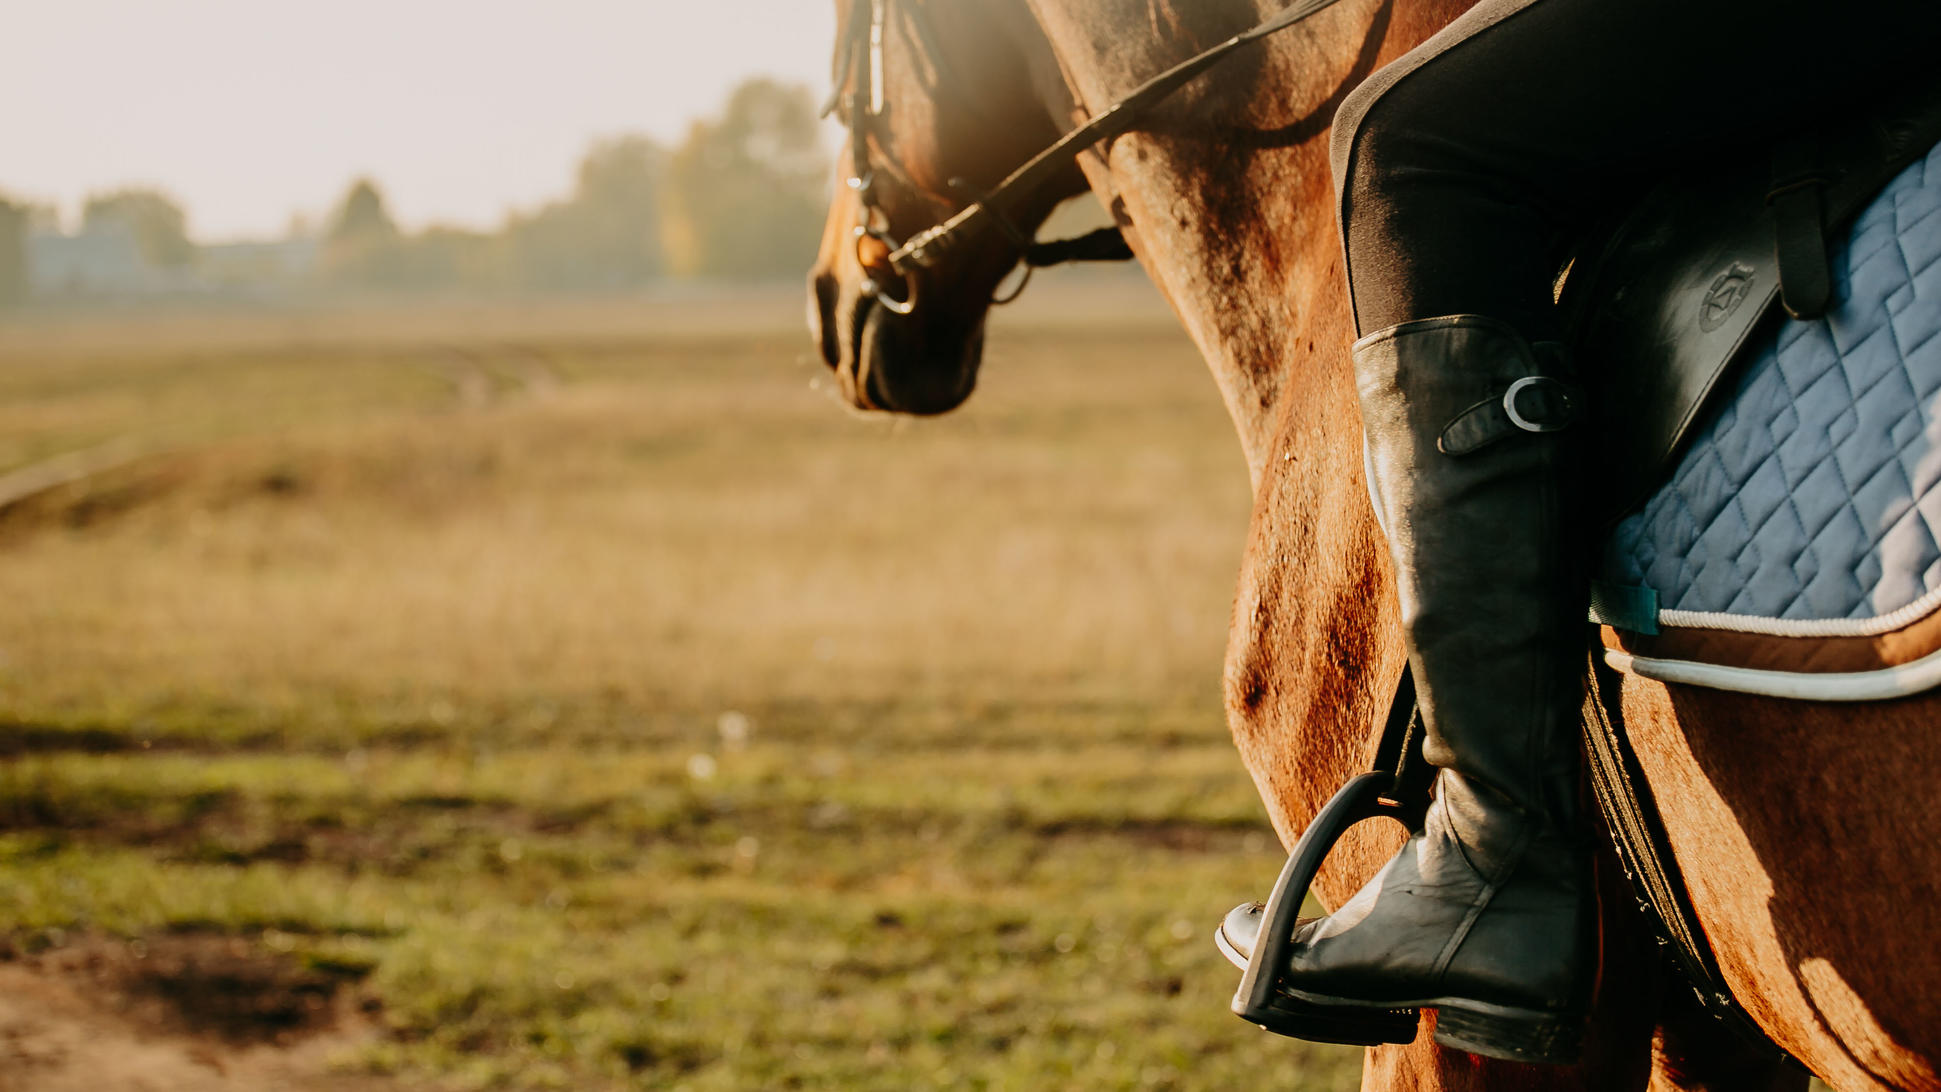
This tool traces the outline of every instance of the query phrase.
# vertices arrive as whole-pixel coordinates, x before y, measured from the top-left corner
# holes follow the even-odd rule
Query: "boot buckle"
[[[1520,433],[1549,433],[1563,431],[1577,420],[1580,398],[1575,387],[1564,380],[1542,375],[1531,375],[1514,380],[1500,397],[1486,398],[1467,408],[1446,426],[1438,439],[1438,449],[1450,457],[1467,455]]]
[[[1525,432],[1542,433],[1561,431],[1573,423],[1577,415],[1576,396],[1570,384],[1547,376],[1527,376],[1513,382],[1503,395],[1502,406],[1511,424]],[[1519,395],[1534,389],[1539,396],[1535,417],[1527,416],[1518,406]]]

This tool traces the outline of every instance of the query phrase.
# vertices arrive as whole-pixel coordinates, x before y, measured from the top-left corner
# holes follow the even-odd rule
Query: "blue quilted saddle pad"
[[[1823,319],[1782,321],[1750,348],[1735,388],[1689,447],[1666,486],[1617,527],[1606,547],[1597,600],[1626,607],[1593,611],[1598,620],[1648,632],[1651,624],[1813,635],[1921,617],[1941,600],[1941,307],[1941,145],[1897,176],[1863,213],[1833,258],[1836,304]]]

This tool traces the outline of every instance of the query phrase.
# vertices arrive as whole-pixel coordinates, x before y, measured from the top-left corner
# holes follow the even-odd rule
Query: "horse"
[[[1255,495],[1224,669],[1225,710],[1237,749],[1283,842],[1291,844],[1338,785],[1370,767],[1377,727],[1405,662],[1387,552],[1366,491],[1349,346],[1353,339],[1325,138],[1337,105],[1360,80],[1457,17],[1465,0],[1349,0],[1242,51],[1181,89],[1130,131],[1092,147],[1040,185],[1012,223],[907,278],[887,265],[895,244],[957,213],[1033,154],[1152,75],[1274,15],[1278,0],[885,0],[870,123],[851,135],[849,176],[869,173],[869,187],[837,186],[810,284],[810,329],[845,398],[861,409],[921,414],[948,412],[973,392],[992,296],[1055,205],[1090,190],[1103,204],[1205,358],[1236,429]],[[1364,1089],[1804,1090],[1809,1069],[1839,1090],[1941,1090],[1941,947],[1932,942],[1941,848],[1909,835],[1909,811],[1941,770],[1940,695],[1861,705],[1814,704],[1669,685],[1599,669],[1596,678],[1620,714],[1721,975],[1761,1032],[1805,1069],[1715,1023],[1668,972],[1611,852],[1598,860],[1603,967],[1583,1061],[1573,1067],[1523,1067],[1442,1049],[1420,1032],[1412,1044],[1368,1049]],[[1400,832],[1364,823],[1336,848],[1314,889],[1324,904],[1338,905],[1396,850]],[[869,17],[870,5],[838,2],[840,22]]]

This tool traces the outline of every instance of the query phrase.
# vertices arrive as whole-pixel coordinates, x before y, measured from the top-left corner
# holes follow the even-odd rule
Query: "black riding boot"
[[[1392,554],[1414,679],[1427,729],[1425,755],[1441,772],[1424,827],[1375,878],[1335,913],[1299,927],[1282,987],[1305,1002],[1355,1008],[1436,1008],[1438,1043],[1493,1057],[1536,1063],[1575,1060],[1596,967],[1595,922],[1589,856],[1578,813],[1580,674],[1585,609],[1575,508],[1577,429],[1566,429],[1576,412],[1555,345],[1533,348],[1505,324],[1473,315],[1410,322],[1365,338],[1354,348],[1370,468]],[[1223,945],[1249,955],[1259,927],[1258,907],[1240,907],[1222,925]]]

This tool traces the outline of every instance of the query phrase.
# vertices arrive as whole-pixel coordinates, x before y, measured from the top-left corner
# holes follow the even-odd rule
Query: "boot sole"
[[[1513,1010],[1484,1013],[1451,1004],[1438,1007],[1435,1041],[1443,1046],[1502,1060],[1537,1064],[1568,1065],[1577,1062],[1581,1055],[1585,1021],[1531,1011]]]
[[[1332,1018],[1345,1020],[1347,1013],[1433,1009],[1438,1013],[1434,1038],[1439,1045],[1498,1060],[1532,1064],[1573,1065],[1581,1056],[1585,1017],[1492,1004],[1463,998],[1437,997],[1410,1001],[1376,1002],[1293,991],[1282,987],[1280,1003],[1302,1005],[1302,1011],[1329,1013]]]
[[[1274,998],[1267,1010],[1254,1010],[1248,1018],[1265,1030],[1306,1041],[1369,1047],[1414,1042],[1419,1030],[1419,1013],[1413,1009],[1378,1008],[1313,1004],[1283,993]]]
[[[1258,1025],[1276,1033],[1309,1041],[1361,1046],[1373,1046],[1412,1043],[1418,1032],[1419,1014],[1411,1009],[1370,1008],[1314,1004],[1289,996],[1283,991],[1274,999],[1270,1013],[1258,1013]],[[1249,959],[1228,937],[1223,926],[1215,930],[1215,944],[1229,961],[1244,970]]]

